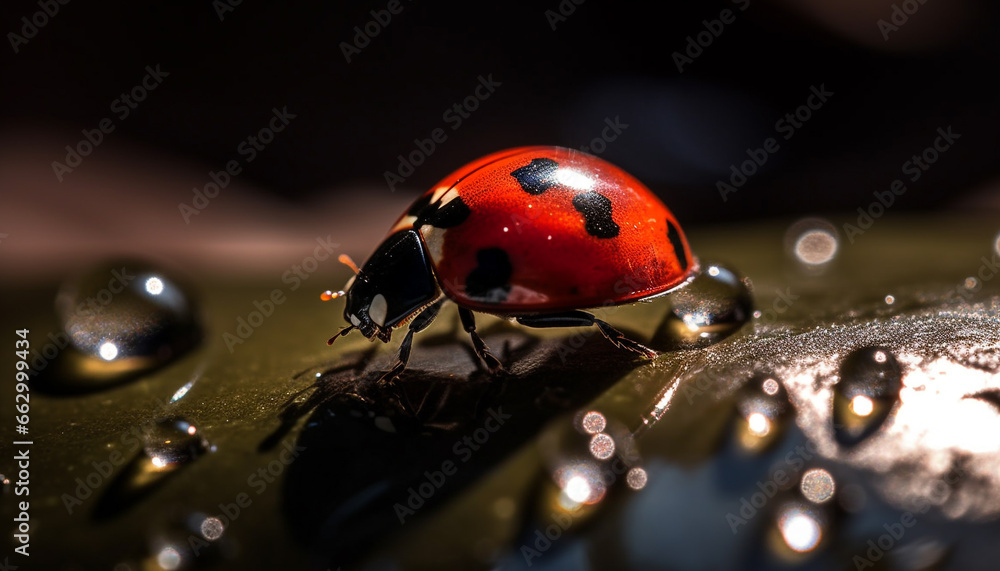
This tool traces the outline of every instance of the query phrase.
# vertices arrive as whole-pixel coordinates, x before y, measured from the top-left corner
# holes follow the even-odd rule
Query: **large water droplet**
[[[200,328],[193,299],[176,279],[142,262],[123,261],[101,265],[65,283],[56,297],[55,308],[68,343],[58,356],[59,366],[53,377],[68,378],[63,388],[80,390],[99,387],[166,363],[194,346],[200,338]]]
[[[653,337],[651,344],[654,349],[665,350],[702,347],[719,341],[738,330],[750,317],[753,311],[753,300],[749,289],[738,273],[719,264],[706,264],[702,272],[689,284],[670,294],[671,309]]]
[[[734,425],[736,440],[744,450],[751,452],[759,452],[766,449],[779,439],[784,430],[791,408],[786,390],[777,379],[769,375],[755,375],[738,392],[736,398],[737,415]]]
[[[864,347],[854,351],[845,358],[840,367],[840,379],[834,389],[833,418],[836,439],[842,446],[853,446],[878,430],[889,414],[899,397],[902,373],[899,363],[890,351],[882,347]]]
[[[181,417],[169,417],[158,420],[147,427],[143,436],[144,450],[149,459],[154,466],[161,469],[191,462],[209,450],[208,442],[199,431],[195,424]]]

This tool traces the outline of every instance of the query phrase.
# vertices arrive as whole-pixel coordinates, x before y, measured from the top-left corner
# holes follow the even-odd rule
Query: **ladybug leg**
[[[520,324],[530,327],[539,328],[562,327],[597,326],[602,334],[616,347],[638,353],[649,358],[654,358],[659,355],[656,351],[641,344],[629,338],[619,330],[607,323],[586,312],[580,311],[570,311],[564,313],[521,316],[516,318]]]
[[[460,307],[459,313],[464,329],[471,337],[476,354],[487,366],[491,374],[505,371],[501,362],[494,356],[476,331],[475,319],[471,310]]]
[[[431,322],[435,319],[444,301],[443,299],[425,309],[412,320],[410,324],[406,335],[400,346],[396,362],[392,368],[380,377],[379,382],[380,384],[392,382],[402,373],[406,366],[411,350],[413,335],[429,326]]]

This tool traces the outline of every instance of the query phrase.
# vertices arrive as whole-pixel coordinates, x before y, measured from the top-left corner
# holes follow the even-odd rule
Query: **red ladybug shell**
[[[417,200],[392,228],[392,232],[411,227],[417,229],[432,260],[436,278],[445,295],[462,306],[478,311],[507,315],[539,313],[620,304],[660,294],[681,285],[692,274],[695,264],[686,239],[672,213],[646,186],[616,166],[594,156],[575,150],[556,147],[522,147],[494,153],[468,164],[448,176]]]

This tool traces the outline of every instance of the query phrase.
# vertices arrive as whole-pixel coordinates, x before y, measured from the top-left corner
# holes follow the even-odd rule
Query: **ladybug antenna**
[[[338,261],[352,269],[355,274],[360,274],[360,270],[353,260],[346,254],[339,254]]]
[[[342,329],[336,334],[330,338],[327,342],[328,345],[332,345],[337,338],[341,336],[345,335],[355,328],[353,324]]]

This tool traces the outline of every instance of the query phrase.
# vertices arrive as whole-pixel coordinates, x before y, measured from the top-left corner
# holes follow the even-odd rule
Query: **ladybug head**
[[[356,327],[366,338],[388,342],[393,328],[404,322],[441,295],[420,236],[415,230],[407,229],[392,234],[384,241],[347,284],[344,318],[352,324],[337,335],[344,334]]]

